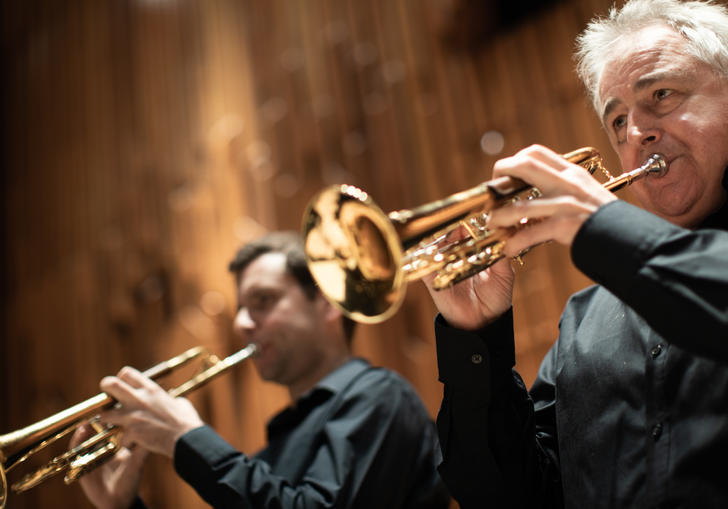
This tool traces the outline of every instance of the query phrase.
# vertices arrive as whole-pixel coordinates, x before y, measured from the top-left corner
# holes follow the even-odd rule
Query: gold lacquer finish
[[[393,224],[366,193],[353,186],[342,185],[326,188],[310,203],[304,219],[305,247],[309,269],[327,297],[341,307],[351,318],[364,323],[384,320],[397,310],[404,295],[403,288],[404,274],[401,268],[403,251]]]
[[[105,427],[100,424],[97,417],[100,411],[113,407],[117,401],[102,393],[54,415],[26,427],[0,436],[0,509],[5,509],[8,493],[7,474],[32,456],[85,423],[90,424],[97,433],[74,448],[54,458],[45,465],[27,474],[11,485],[12,491],[19,493],[32,488],[59,473],[65,472],[64,481],[69,484],[111,458],[119,448],[121,429],[114,426]],[[194,347],[175,357],[152,367],[143,373],[154,380],[167,374],[197,358],[202,358],[204,369],[179,386],[168,391],[173,398],[183,396],[200,387],[257,352],[257,346],[252,344],[221,360],[201,347]]]
[[[503,257],[503,248],[507,239],[515,232],[514,228],[489,230],[486,226],[486,216],[490,211],[514,200],[535,198],[540,194],[538,190],[521,180],[510,177],[499,177],[482,183],[474,187],[413,209],[400,210],[385,214],[364,191],[349,185],[334,185],[323,190],[312,199],[304,214],[302,230],[309,269],[325,296],[351,318],[362,323],[377,323],[385,320],[396,312],[404,298],[407,282],[435,273],[433,287],[438,290],[451,286],[485,269]],[[609,179],[603,186],[613,192],[649,174],[666,172],[667,164],[662,155],[654,154],[639,168],[613,179],[604,167],[600,155],[595,148],[585,147],[563,155],[570,162],[581,165],[591,173],[601,172]]]

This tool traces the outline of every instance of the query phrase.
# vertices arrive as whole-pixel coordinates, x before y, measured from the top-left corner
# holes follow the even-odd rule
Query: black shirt
[[[434,424],[414,390],[398,375],[386,369],[372,367],[363,360],[354,359],[327,376],[293,406],[284,410],[272,419],[268,426],[268,446],[253,458],[239,452],[206,426],[188,432],[176,444],[174,462],[177,473],[214,507],[262,508],[325,507],[370,508],[447,508],[450,498],[436,471],[440,457]]]
[[[619,200],[600,208],[581,228],[572,246],[572,257],[578,268],[601,284],[578,293],[569,300],[561,319],[559,337],[542,364],[529,395],[515,370],[512,315],[511,311],[490,326],[471,332],[453,329],[439,316],[436,321],[440,378],[446,388],[438,423],[444,459],[439,471],[461,507],[567,507],[571,508],[728,507],[728,485],[721,462],[728,451],[728,232],[728,207],[724,207],[698,230],[686,230]]]

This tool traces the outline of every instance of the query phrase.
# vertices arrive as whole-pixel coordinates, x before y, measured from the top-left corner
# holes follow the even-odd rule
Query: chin
[[[684,227],[693,228],[698,226],[708,217],[719,209],[726,202],[724,193],[720,192],[706,194],[703,191],[690,194],[673,195],[671,192],[672,200],[668,199],[663,195],[659,201],[655,201],[656,206],[646,208],[674,224]],[[666,206],[660,206],[661,203]]]
[[[701,214],[699,210],[701,202],[700,196],[695,196],[695,193],[678,186],[658,186],[650,188],[635,189],[635,196],[645,209],[679,226],[689,226],[700,222],[706,214]]]
[[[708,210],[702,210],[706,207],[699,207],[700,203],[693,202],[683,207],[669,207],[661,208],[657,207],[650,209],[652,212],[675,225],[687,228],[692,228],[697,226],[707,217],[712,213],[712,209]]]
[[[254,362],[257,371],[260,378],[265,381],[270,381],[274,375],[270,366],[260,361],[260,359],[255,359]]]
[[[685,227],[691,226],[696,220],[693,216],[689,209],[671,209],[656,207],[646,207],[647,210],[664,219],[678,226]]]

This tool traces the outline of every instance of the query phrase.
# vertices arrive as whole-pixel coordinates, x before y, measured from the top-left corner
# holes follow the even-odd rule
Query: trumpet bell
[[[403,249],[393,226],[387,216],[364,191],[349,185],[333,185],[321,191],[310,201],[304,216],[302,229],[308,266],[313,277],[326,297],[349,317],[361,323],[376,323],[388,318],[400,307],[405,295],[404,275],[401,269]]]

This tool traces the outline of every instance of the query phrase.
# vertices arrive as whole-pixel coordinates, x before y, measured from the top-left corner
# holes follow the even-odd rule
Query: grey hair
[[[665,24],[671,27],[686,39],[688,54],[711,66],[722,76],[728,77],[728,9],[709,0],[702,1],[660,0],[629,0],[620,8],[613,6],[606,17],[595,18],[577,38],[575,56],[577,73],[585,87],[594,107],[598,112],[599,106],[598,87],[602,72],[606,64],[613,56],[612,44],[624,36],[651,25]]]

